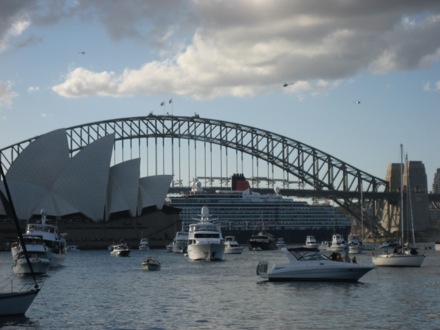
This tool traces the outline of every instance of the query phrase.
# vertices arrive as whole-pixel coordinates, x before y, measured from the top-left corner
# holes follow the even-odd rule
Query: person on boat
[[[357,260],[355,256],[352,258],[352,263],[357,263]]]

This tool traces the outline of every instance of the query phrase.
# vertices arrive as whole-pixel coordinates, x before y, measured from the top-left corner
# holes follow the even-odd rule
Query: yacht
[[[126,243],[120,243],[116,244],[113,244],[110,248],[110,253],[112,256],[116,256],[125,257],[129,256],[129,255],[131,251],[129,247]]]
[[[358,235],[350,234],[348,237],[348,243],[349,253],[352,254],[358,254],[363,252],[363,247],[364,249],[363,243],[361,239]]]
[[[318,248],[319,246],[319,244],[316,239],[315,236],[311,235],[307,235],[309,236],[306,236],[306,239],[304,247],[307,248]]]
[[[225,247],[220,226],[214,223],[215,219],[210,218],[208,206],[202,207],[200,218],[193,220],[198,220],[198,223],[189,224],[187,255],[190,260],[204,260],[209,261],[222,260],[224,259]]]
[[[12,244],[11,248],[11,252],[13,257],[13,273],[22,275],[35,273],[33,274],[46,274],[51,264],[49,256],[47,247],[45,245],[41,236],[29,235],[23,235],[23,237],[26,249],[32,269],[32,272],[26,258],[26,256],[23,249],[21,245],[18,241]]]
[[[148,238],[141,238],[139,245],[139,247],[138,247],[140,251],[145,251],[149,250],[149,243]]]
[[[188,232],[181,230],[183,231],[180,231],[176,232],[175,239],[174,237],[172,248],[172,252],[177,253],[185,253],[187,252],[188,242]]]
[[[345,248],[345,241],[343,235],[339,234],[333,234],[331,243],[330,244],[327,248],[327,251],[339,252],[344,250]]]
[[[315,249],[300,247],[295,248],[284,248],[281,250],[287,257],[290,262],[283,264],[275,264],[269,269],[267,261],[260,261],[257,267],[257,275],[264,279],[271,281],[340,281],[355,282],[375,267],[368,265],[363,266],[355,262],[334,261],[319,252],[319,249]]]
[[[244,248],[245,247],[240,246],[236,240],[234,236],[225,236],[225,254],[241,254]]]
[[[249,250],[253,251],[270,250],[276,250],[277,248],[276,242],[274,237],[272,234],[262,231],[255,235],[252,235],[250,239],[248,241],[248,246]]]
[[[67,234],[63,233],[59,233],[57,225],[52,225],[47,223],[47,217],[43,209],[41,212],[42,217],[40,223],[28,223],[25,234],[28,235],[41,236],[44,242],[48,249],[51,262],[51,267],[56,267],[61,265],[64,261],[66,254],[67,249],[66,236]]]

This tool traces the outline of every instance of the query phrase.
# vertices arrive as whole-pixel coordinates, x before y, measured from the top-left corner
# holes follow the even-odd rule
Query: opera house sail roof
[[[70,155],[66,133],[64,129],[59,129],[38,137],[23,150],[11,165],[6,175],[19,219],[26,220],[39,213],[43,208],[48,216],[61,217],[79,213],[92,220],[98,222],[108,220],[112,213],[127,212],[133,217],[139,215],[144,208],[154,206],[161,210],[172,179],[172,175],[163,175],[140,178],[140,159],[134,159],[111,166],[111,159],[115,138],[114,134],[107,135],[83,148],[72,157]],[[5,214],[5,208],[0,202],[0,214]],[[0,188],[4,193],[4,187],[2,182]]]

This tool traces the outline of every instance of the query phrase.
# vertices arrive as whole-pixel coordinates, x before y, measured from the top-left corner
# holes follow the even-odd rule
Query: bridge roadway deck
[[[280,189],[279,193],[284,196],[291,196],[309,198],[313,198],[342,199],[346,198],[355,199],[360,197],[358,192],[351,192],[320,190],[294,189]],[[365,200],[377,200],[384,199],[391,203],[398,203],[400,196],[400,192],[364,192],[363,196]],[[253,188],[252,190],[261,194],[273,194],[273,189],[267,188]],[[170,188],[169,193],[179,193],[183,191],[189,191],[191,188],[173,187],[175,188]],[[428,194],[429,202],[440,202],[440,194]],[[213,193],[217,190],[225,190],[229,188],[213,187],[206,188],[205,186],[204,190],[209,193]]]

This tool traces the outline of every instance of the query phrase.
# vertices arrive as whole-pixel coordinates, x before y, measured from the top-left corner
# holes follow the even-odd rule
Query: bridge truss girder
[[[181,148],[181,140],[188,140],[188,155],[190,151],[190,141],[194,141],[194,155],[199,152],[196,148],[196,142],[201,142],[205,149],[216,145],[225,150],[235,150],[237,158],[248,155],[257,162],[267,163],[273,169],[266,174],[268,179],[277,180],[273,177],[274,167],[282,172],[283,181],[299,183],[303,188],[312,188],[317,194],[328,195],[330,191],[332,200],[358,219],[367,217],[372,220],[370,230],[377,232],[387,232],[380,222],[384,205],[383,197],[371,198],[363,205],[369,205],[369,210],[364,210],[361,214],[361,196],[379,195],[388,191],[388,182],[358,169],[329,154],[295,140],[264,130],[249,126],[219,120],[202,118],[196,115],[191,117],[151,114],[145,117],[138,117],[115,119],[76,126],[66,129],[69,147],[72,156],[89,144],[109,134],[115,134],[114,155],[122,148],[121,161],[126,160],[125,144],[128,143],[130,151],[138,140],[139,149],[142,139],[146,139],[148,148],[157,148],[161,139],[165,150],[165,140],[170,140],[174,149],[175,140],[178,144],[177,149]],[[15,158],[35,137],[4,149],[0,150],[0,161],[6,170]],[[175,175],[174,154],[173,150],[172,161],[172,174]],[[156,155],[155,163],[157,172],[158,156]],[[216,176],[224,177],[226,181],[230,178],[221,174]],[[290,176],[294,177],[298,181],[291,181]],[[128,158],[138,156],[131,153]],[[151,146],[149,140],[155,141]],[[180,164],[175,166],[180,170]]]

